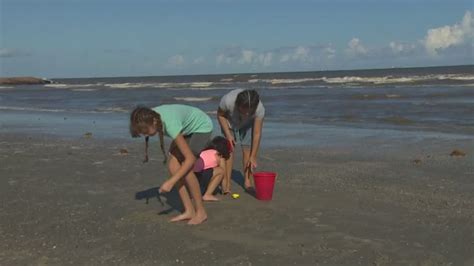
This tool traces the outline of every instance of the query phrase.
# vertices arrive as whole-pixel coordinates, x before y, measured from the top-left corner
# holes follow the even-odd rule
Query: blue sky
[[[1,0],[0,57],[0,76],[84,77],[156,75],[317,70],[465,64],[473,64],[474,8],[471,1],[455,0],[371,0],[267,1],[263,0],[245,1],[203,1],[83,0]]]

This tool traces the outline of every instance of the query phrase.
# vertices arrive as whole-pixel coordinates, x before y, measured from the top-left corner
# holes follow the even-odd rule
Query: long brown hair
[[[260,98],[258,93],[254,90],[244,90],[237,95],[235,103],[235,106],[239,108],[239,107],[243,107],[248,108],[248,109],[251,115],[255,114],[257,108],[260,101]]]
[[[130,133],[133,138],[140,137],[140,135],[148,129],[148,127],[153,125],[156,120],[156,128],[159,134],[160,141],[160,145],[164,158],[163,164],[167,162],[167,158],[164,145],[164,137],[163,126],[160,114],[147,107],[140,106],[135,108],[132,112],[130,116]],[[145,156],[144,163],[148,161],[148,148],[149,136],[145,136]]]

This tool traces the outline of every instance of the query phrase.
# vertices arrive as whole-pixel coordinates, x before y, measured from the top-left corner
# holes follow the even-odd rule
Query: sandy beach
[[[329,144],[321,148],[266,148],[261,153],[260,169],[275,171],[279,173],[273,202],[261,202],[242,191],[240,174],[235,172],[232,190],[241,194],[241,199],[223,198],[221,202],[205,204],[210,218],[201,226],[189,226],[184,223],[170,224],[167,220],[181,208],[175,192],[163,197],[163,207],[154,195],[154,189],[167,177],[157,145],[152,146],[150,163],[142,164],[142,145],[141,141],[106,140],[93,137],[68,138],[34,135],[2,134],[0,145],[1,206],[0,215],[0,265],[96,265],[100,264],[133,265],[473,265],[474,261],[474,200],[473,159],[474,143],[470,140],[421,139],[417,140],[400,139],[391,141],[375,139],[344,146]],[[466,156],[449,156],[453,149],[463,150]]]
[[[130,1],[70,1],[0,0],[0,266],[46,265],[123,266],[133,265],[248,266],[474,266],[474,0],[432,1]],[[254,172],[273,172],[277,174],[272,200],[262,202],[242,174],[243,163]],[[180,189],[186,211],[174,185],[181,189],[187,169],[201,170],[199,186],[191,177],[185,179],[191,199]],[[221,158],[233,159],[231,193],[227,193],[229,162]],[[214,199],[210,192],[222,177],[226,196],[217,187]],[[228,155],[229,143],[237,142],[234,156]],[[201,204],[198,185],[206,200]],[[192,154],[201,157],[194,164]],[[145,135],[149,149],[145,155]]]

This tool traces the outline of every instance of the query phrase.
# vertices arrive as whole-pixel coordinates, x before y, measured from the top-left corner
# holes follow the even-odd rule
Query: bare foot
[[[194,216],[194,214],[190,212],[186,213],[183,213],[174,217],[169,220],[171,222],[177,222],[187,220],[191,220]]]
[[[213,195],[205,195],[202,197],[203,201],[219,201],[219,199]]]
[[[224,193],[222,194],[227,195],[231,193],[231,191],[229,190],[227,190],[222,192]]]
[[[202,223],[207,220],[207,214],[204,212],[199,212],[201,213],[197,213],[188,223],[188,225],[197,225]]]
[[[244,183],[244,184],[246,190],[250,190],[253,189],[252,184],[250,180],[251,179],[246,179]]]

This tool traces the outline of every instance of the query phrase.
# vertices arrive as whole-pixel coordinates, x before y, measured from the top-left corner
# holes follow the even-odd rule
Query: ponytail
[[[133,137],[139,137],[145,128],[151,125],[156,121],[156,128],[158,132],[160,140],[160,147],[162,151],[164,158],[163,164],[167,163],[167,158],[165,150],[164,141],[164,137],[163,126],[160,114],[159,114],[151,109],[146,107],[137,107],[132,111],[130,118],[130,132]],[[145,157],[143,161],[145,163],[149,161],[148,150],[149,136],[145,136]]]

